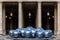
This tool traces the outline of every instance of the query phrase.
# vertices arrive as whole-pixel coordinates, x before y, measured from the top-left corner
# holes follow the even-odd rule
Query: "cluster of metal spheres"
[[[14,30],[10,30],[9,32],[9,36],[15,38],[19,38],[17,37],[21,38],[19,37],[26,38],[41,38],[46,37],[47,38],[52,37],[52,30],[44,30],[44,29],[40,27],[36,28],[31,27],[33,26],[29,26],[25,28],[18,28]]]

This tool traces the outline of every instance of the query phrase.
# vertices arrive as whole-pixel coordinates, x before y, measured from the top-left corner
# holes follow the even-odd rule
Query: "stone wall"
[[[2,3],[0,3],[0,34],[2,34]]]
[[[60,2],[58,2],[57,5],[57,10],[58,8],[57,13],[57,35],[60,34]],[[0,34],[4,33],[3,32],[2,30],[4,30],[2,24],[3,26],[2,21],[2,3],[1,2],[3,1],[0,0]],[[20,29],[23,23],[22,22],[22,15],[21,17],[22,13],[21,15],[22,11],[21,13],[21,8],[19,8],[19,27]],[[38,18],[38,25],[37,26],[41,27],[41,19],[41,15],[37,14],[40,16],[40,18],[39,20]],[[40,11],[37,12],[40,13],[41,13],[41,6],[40,8],[41,3],[40,4],[38,3],[39,6],[38,5],[39,8],[37,9],[40,10]],[[19,7],[21,7],[21,3],[19,3]],[[41,0],[39,1],[41,2],[43,0]],[[21,0],[21,1],[19,0],[21,2],[23,1]],[[18,0],[14,0],[16,1]],[[7,1],[8,0],[6,0],[6,1]],[[11,0],[11,1],[12,1],[13,0]],[[32,1],[33,1],[34,0],[32,0]],[[38,1],[39,0],[37,0],[37,1]],[[48,0],[46,0],[46,1],[47,1]],[[57,0],[57,1],[58,1],[59,0]],[[21,25],[21,23],[22,23],[22,24]],[[39,21],[40,20],[40,22]]]
[[[57,11],[58,11],[57,15],[58,14],[57,18],[58,17],[57,21],[58,23],[57,29],[58,27],[57,32],[57,34],[60,34],[60,3],[59,1],[57,5],[58,9]]]
[[[30,1],[35,2],[33,1],[39,2],[46,1],[50,2],[50,1],[54,2],[58,1],[56,2],[60,2],[60,0],[0,0],[0,2],[15,2],[13,1],[17,2],[21,2],[26,1],[24,2],[28,1],[26,2]]]

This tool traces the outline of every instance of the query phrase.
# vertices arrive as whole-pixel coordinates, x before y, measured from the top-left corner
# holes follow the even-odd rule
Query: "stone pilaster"
[[[58,14],[57,19],[58,17],[57,21],[58,23],[57,30],[57,34],[60,35],[60,3],[59,1],[57,5],[58,9],[58,13],[56,14]]]
[[[36,23],[36,27],[41,27],[41,2],[38,2],[38,8],[37,12]]]
[[[3,31],[2,30],[2,24],[3,26],[2,21],[2,3],[0,1],[0,33],[1,35]]]
[[[20,29],[23,25],[23,21],[22,10],[22,4],[23,3],[19,2],[19,13],[18,16],[19,14],[18,20],[19,18],[18,24],[19,22],[19,27]]]

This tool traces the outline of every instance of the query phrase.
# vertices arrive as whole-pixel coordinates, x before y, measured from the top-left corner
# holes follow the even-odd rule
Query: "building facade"
[[[17,24],[16,24],[18,27],[15,28],[21,28],[25,26],[27,26],[28,23],[29,23],[29,20],[28,23],[26,23],[26,17],[28,18],[29,17],[30,18],[31,15],[33,15],[32,17],[33,17],[33,19],[32,19],[33,21],[30,22],[35,22],[35,24],[34,23],[32,23],[30,25],[32,25],[33,24],[33,26],[35,26],[35,27],[42,27],[43,26],[43,28],[47,29],[46,28],[49,28],[48,26],[50,25],[50,28],[53,30],[54,33],[54,35],[59,35],[60,34],[60,3],[59,0],[44,0],[42,1],[42,0],[0,0],[0,34],[6,35],[6,28],[8,30],[12,29],[11,25],[12,26],[12,20],[8,21],[8,18],[7,17],[9,17],[9,19],[11,19],[11,16],[13,19],[15,21],[14,24],[16,22]],[[48,25],[46,28],[44,27],[44,24],[45,22],[42,22],[45,21],[45,17],[47,18],[46,21],[47,21],[45,25]],[[51,20],[51,22],[49,22],[49,20],[52,17],[48,15],[52,15],[53,18],[53,20]],[[29,13],[29,14],[28,14],[29,16],[27,16],[27,14],[25,15],[25,13]],[[46,13],[47,16],[44,16],[45,14],[44,13]],[[9,26],[6,27],[6,24],[9,25]],[[34,14],[30,14],[30,13],[35,13],[35,15]],[[27,10],[28,12],[25,11]],[[45,10],[43,11],[43,9]],[[47,10],[49,10],[48,12]],[[49,14],[51,12],[51,14]],[[14,14],[16,14],[15,16]],[[14,17],[12,17],[14,15]],[[49,17],[49,19],[47,17]],[[49,23],[51,23],[51,25]],[[14,13],[14,14],[11,13]],[[13,6],[13,5],[15,5]],[[51,7],[53,7],[51,8]],[[28,10],[28,9],[30,9]],[[51,10],[53,10],[51,11]],[[16,20],[18,20],[16,21]],[[25,24],[24,23],[25,22]],[[51,25],[53,25],[51,26]],[[30,7],[29,7],[30,6]],[[26,8],[26,9],[25,9]],[[32,9],[32,10],[31,10]],[[34,11],[33,10],[34,10]],[[32,11],[33,11],[33,12]],[[46,12],[45,12],[46,11]],[[34,18],[35,17],[35,18]],[[34,19],[35,19],[35,20]],[[17,23],[18,22],[18,23]],[[9,24],[10,24],[10,25]],[[26,24],[26,25],[25,24]],[[14,26],[14,25],[13,25]],[[9,27],[10,27],[10,28]],[[51,27],[52,27],[52,28]]]

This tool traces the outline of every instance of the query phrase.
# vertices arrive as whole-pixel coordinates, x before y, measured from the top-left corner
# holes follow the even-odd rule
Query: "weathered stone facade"
[[[48,2],[57,2],[57,10],[55,10],[55,23],[54,30],[54,34],[55,34],[59,35],[60,33],[60,0],[0,0],[0,34],[5,34],[5,23],[4,19],[5,21],[4,16],[5,14],[4,13],[5,11],[2,6],[3,4],[3,2],[18,2],[19,4],[19,27],[20,29],[23,25],[22,10],[22,3],[20,3],[24,1],[27,2],[25,1],[30,2],[38,2],[38,12],[37,19],[38,21],[36,26],[42,27],[41,26],[41,2],[45,2],[43,1]]]

